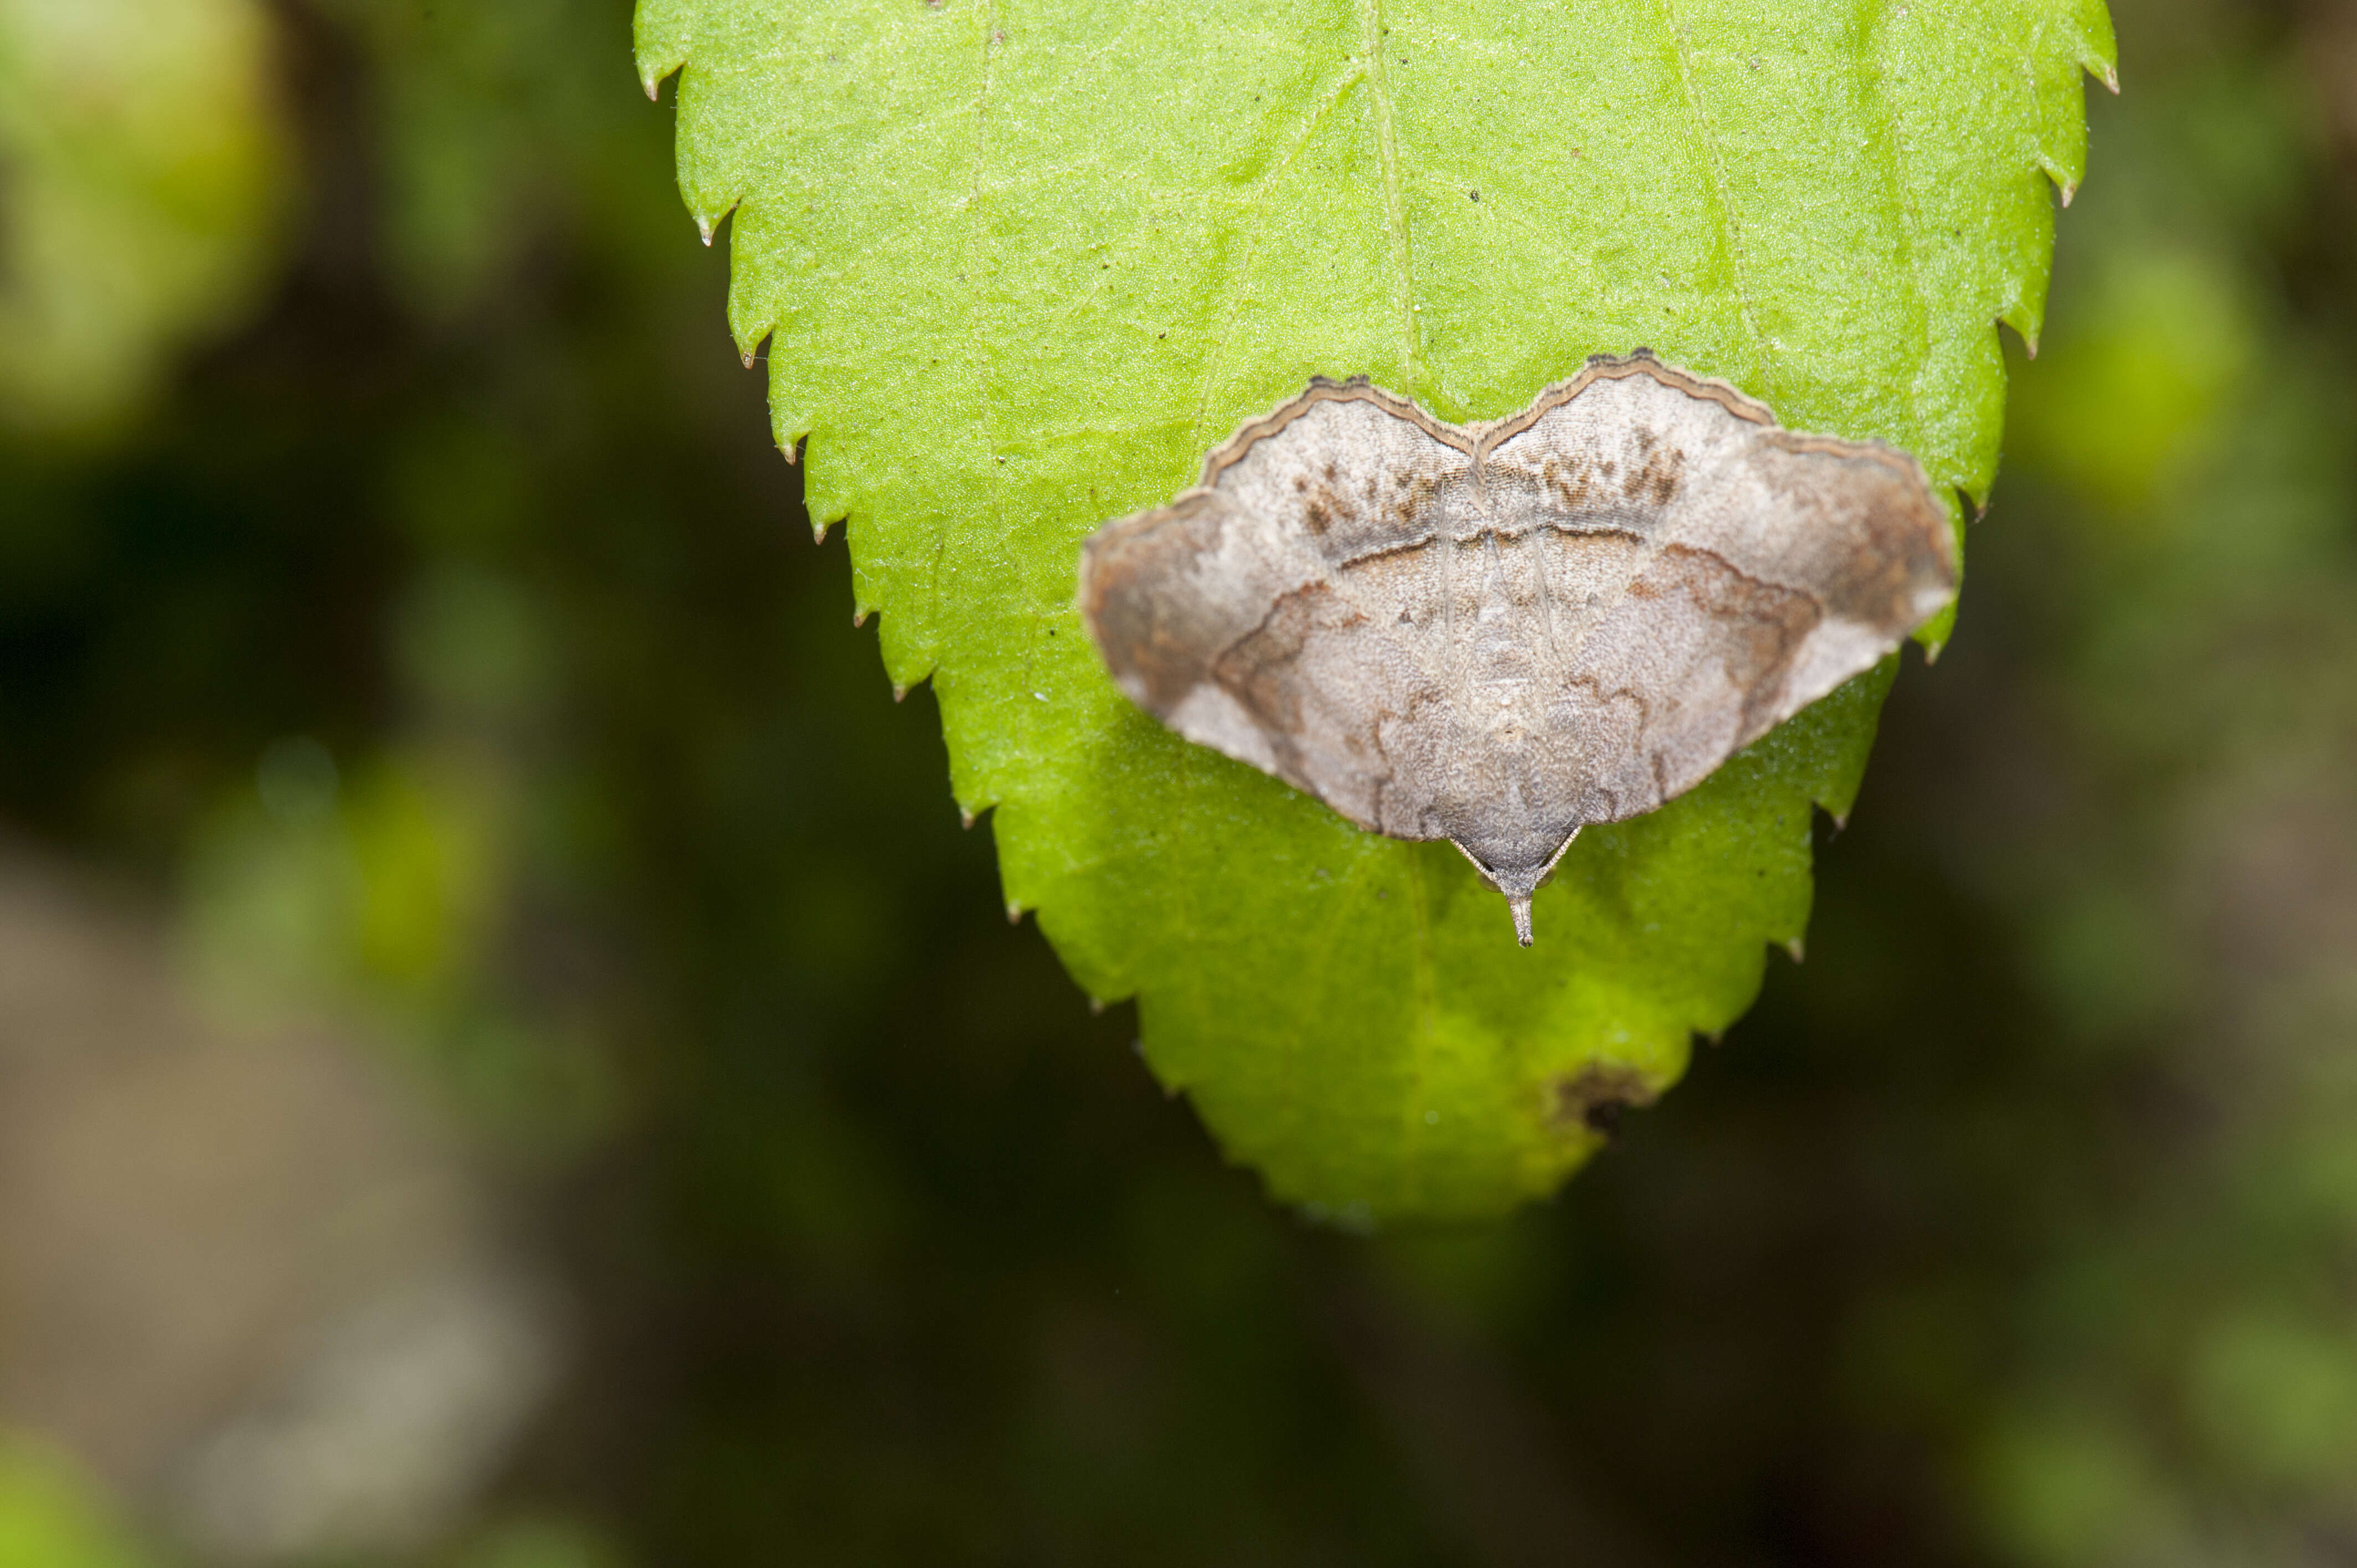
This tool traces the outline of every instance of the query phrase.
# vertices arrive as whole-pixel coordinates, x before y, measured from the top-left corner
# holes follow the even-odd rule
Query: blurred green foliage
[[[273,75],[269,20],[257,0],[11,0],[0,8],[0,160],[5,160],[6,223],[0,231],[0,421],[50,436],[100,432],[125,417],[188,342],[211,334],[250,306],[276,257],[288,150]]]
[[[0,1433],[0,1568],[139,1568],[149,1560],[135,1544],[101,1489],[88,1481],[70,1460],[23,1436]]]
[[[1500,900],[1453,847],[1366,834],[1274,778],[1180,739],[1128,703],[1106,677],[1073,603],[1080,541],[1107,520],[1165,500],[1196,478],[1207,449],[1318,375],[1365,375],[1452,420],[1501,418],[1597,354],[1643,346],[1764,400],[1790,427],[1890,441],[1920,457],[1943,502],[1990,483],[2005,393],[1996,322],[2037,337],[2053,233],[2052,189],[2083,172],[2083,70],[2110,75],[2111,30],[2101,0],[1993,0],[1876,12],[1788,0],[1672,7],[1578,0],[1536,13],[1519,0],[1032,7],[877,0],[641,0],[636,26],[648,89],[677,70],[682,192],[706,235],[729,219],[731,328],[748,360],[766,340],[778,440],[804,446],[816,521],[846,519],[861,609],[881,611],[884,658],[898,686],[930,680],[942,705],[959,802],[992,818],[1010,911],[1028,908],[1095,997],[1139,997],[1146,1060],[1279,1198],[1344,1224],[1493,1216],[1555,1187],[1601,1144],[1570,1092],[1591,1071],[1634,1083],[1648,1101],[1756,995],[1768,946],[1798,943],[1807,918],[1812,811],[1848,812],[1890,671],[1863,679],[1661,811],[1582,834],[1534,902],[1537,949],[1516,949]]]
[[[816,549],[749,377],[720,336],[721,259],[682,239],[665,114],[635,95],[620,0],[287,9],[280,28],[301,178],[288,258],[261,317],[194,361],[112,449],[0,445],[0,799],[11,827],[168,895],[224,1006],[327,993],[378,1028],[518,1179],[583,1305],[585,1349],[573,1381],[445,1563],[1556,1563],[1804,1564],[2315,1564],[2357,1541],[2357,623],[2351,386],[2357,383],[2357,13],[2155,0],[2122,4],[2124,95],[2093,104],[2093,176],[2071,213],[2040,355],[2020,361],[2007,467],[1973,537],[1974,592],[1941,663],[1900,683],[1850,826],[1821,840],[1808,962],[1773,961],[1760,1004],[1557,1200],[1487,1229],[1364,1242],[1308,1230],[1268,1206],[1129,1053],[1134,1013],[1091,1015],[1033,932],[1006,924],[987,843],[958,829],[930,696],[891,704],[839,544]],[[5,1480],[0,1531],[70,1528],[111,1552],[115,1506]]]

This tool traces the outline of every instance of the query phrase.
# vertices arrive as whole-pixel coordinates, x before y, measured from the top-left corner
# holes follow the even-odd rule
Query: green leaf
[[[806,439],[813,514],[848,520],[861,610],[878,610],[892,679],[935,682],[961,802],[993,818],[1011,909],[1028,907],[1092,994],[1140,997],[1147,1059],[1278,1196],[1348,1226],[1392,1217],[1488,1215],[1552,1187],[1598,1144],[1566,1087],[1586,1080],[1658,1090],[1682,1071],[1693,1032],[1723,1029],[1755,993],[1767,942],[1797,940],[1807,915],[1811,802],[1847,809],[1889,670],[1829,698],[1661,813],[1580,839],[1536,904],[1537,948],[1514,948],[1504,907],[1450,848],[1377,839],[1250,768],[1182,742],[1127,705],[1103,674],[1072,610],[1077,545],[1102,521],[1163,500],[1192,480],[1205,449],[1317,375],[1366,374],[1454,421],[1504,414],[1594,353],[1642,346],[1766,400],[1790,425],[1908,447],[1945,491],[1984,496],[1993,475],[2004,382],[1995,321],[2036,337],[2052,233],[2050,177],[2069,191],[2083,163],[2080,68],[2111,70],[2101,0],[1856,6],[1822,0],[1450,0],[1086,5],[948,0],[641,0],[638,49],[649,88],[679,67],[682,189],[706,232],[733,210],[731,329],[748,357],[766,338],[780,443]]]

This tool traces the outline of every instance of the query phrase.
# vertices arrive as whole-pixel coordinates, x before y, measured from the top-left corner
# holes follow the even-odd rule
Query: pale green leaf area
[[[255,299],[276,252],[287,165],[269,19],[260,0],[0,0],[0,421],[45,434],[103,429],[132,411],[185,343],[230,323]]]
[[[1147,1060],[1277,1197],[1339,1223],[1492,1214],[1553,1187],[1598,1144],[1562,1091],[1593,1065],[1661,1087],[1755,994],[1768,943],[1797,940],[1808,914],[1812,805],[1846,811],[1858,781],[1889,670],[1824,702],[1654,817],[1584,835],[1535,903],[1537,947],[1515,948],[1505,907],[1451,848],[1374,838],[1252,769],[1182,742],[1127,705],[1101,671],[1072,607],[1079,541],[1105,520],[1164,499],[1192,480],[1206,449],[1318,375],[1365,374],[1457,421],[1503,415],[1596,353],[1642,346],[1766,400],[1789,425],[1894,443],[1918,454],[1943,493],[1985,497],[1996,463],[2004,374],[1996,322],[2037,336],[2059,186],[2070,190],[2083,168],[2083,68],[2110,76],[2110,28],[2098,0],[1857,5],[1801,0],[1052,5],[952,0],[642,0],[637,42],[650,85],[679,68],[682,188],[707,231],[733,211],[731,328],[748,356],[766,338],[778,438],[806,445],[813,515],[848,521],[861,610],[877,610],[894,681],[935,682],[961,803],[993,817],[1010,907],[1031,909],[1075,976],[1097,998],[1139,996]]]

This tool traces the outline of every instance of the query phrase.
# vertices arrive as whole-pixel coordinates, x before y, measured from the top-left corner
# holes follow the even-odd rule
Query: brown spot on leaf
[[[1560,1127],[1577,1127],[1609,1138],[1616,1133],[1628,1110],[1652,1105],[1659,1093],[1652,1080],[1635,1069],[1620,1064],[1598,1062],[1587,1065],[1576,1074],[1557,1079],[1555,1088],[1555,1120]]]

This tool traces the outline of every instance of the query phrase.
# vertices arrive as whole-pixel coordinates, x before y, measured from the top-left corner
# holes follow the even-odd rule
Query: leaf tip
[[[660,102],[662,83],[684,65],[684,50],[665,46],[642,36],[638,41],[640,46],[636,51],[637,77],[650,102]]]
[[[716,212],[696,212],[694,218],[702,242],[707,248],[713,243],[721,223],[726,220],[735,209],[734,201]]]

